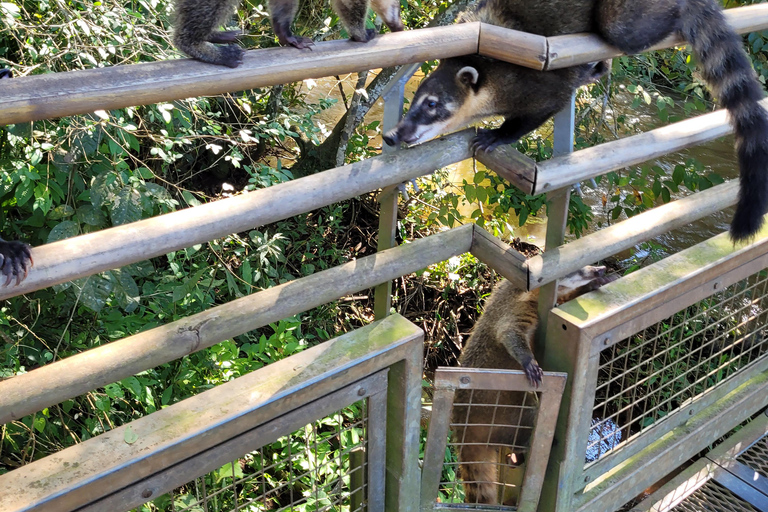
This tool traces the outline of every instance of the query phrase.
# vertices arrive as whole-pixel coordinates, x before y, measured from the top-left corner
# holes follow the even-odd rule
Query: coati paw
[[[375,38],[377,34],[376,30],[371,28],[365,30],[365,34],[364,38],[361,38],[354,35],[350,36],[350,40],[352,41],[361,42],[367,42]]]
[[[315,44],[313,40],[309,38],[300,36],[291,35],[284,40],[286,41],[280,41],[282,45],[290,45],[295,47],[299,49],[310,49]]]
[[[531,386],[538,388],[542,381],[543,377],[543,371],[538,364],[534,359],[530,359],[522,364],[524,370]]]
[[[237,39],[243,33],[239,30],[233,30],[229,31],[220,31],[214,32],[209,36],[208,41],[212,43],[221,44],[227,44],[234,43]]]
[[[5,276],[5,281],[1,286],[7,286],[15,279],[15,285],[19,285],[27,276],[29,270],[34,264],[31,254],[30,246],[24,243],[15,241],[10,242],[0,240],[0,280]]]
[[[473,139],[471,147],[474,152],[480,151],[491,152],[500,145],[505,144],[513,144],[517,139],[506,136],[498,132],[498,130],[484,129],[479,129],[477,134]]]
[[[219,47],[219,52],[218,59],[216,63],[222,65],[232,68],[238,67],[243,61],[244,50],[239,46],[231,43],[230,45]]]

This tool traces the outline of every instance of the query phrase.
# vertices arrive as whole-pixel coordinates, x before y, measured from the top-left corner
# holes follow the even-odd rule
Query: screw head
[[[364,396],[366,394],[367,390],[364,388],[360,388],[357,393],[359,397],[360,396]]]
[[[468,376],[464,376],[460,378],[460,382],[463,384],[468,384],[470,383],[470,379]]]
[[[141,496],[146,499],[151,497],[153,493],[154,492],[150,489],[146,489],[142,492]]]

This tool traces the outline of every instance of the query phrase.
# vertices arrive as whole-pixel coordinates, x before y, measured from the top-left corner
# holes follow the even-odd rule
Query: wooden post
[[[547,347],[547,327],[549,312],[555,305],[557,298],[557,280],[541,287],[538,306],[539,324],[536,336],[535,355],[546,371],[551,369],[550,363],[552,358],[557,356],[557,346]],[[566,227],[570,192],[570,188],[565,188],[546,194],[549,205],[545,251],[554,249],[563,243]],[[571,98],[570,104],[554,117],[554,157],[573,152],[575,112],[575,93]],[[539,510],[553,511],[562,491],[559,487],[559,459],[558,454],[562,449],[563,440],[555,440],[550,456],[542,491]],[[567,387],[562,402],[567,404],[570,398]],[[563,421],[564,417],[561,413],[558,418],[558,425]]]
[[[395,75],[382,95],[385,104],[382,125],[382,134],[395,127],[401,117],[404,104],[404,85],[417,69],[419,65],[403,66]],[[380,209],[379,232],[377,251],[382,251],[394,247],[396,243],[396,236],[398,204],[398,186],[394,185],[383,189],[378,199],[381,205]],[[374,311],[376,320],[381,320],[389,314],[391,307],[391,298],[392,282],[388,281],[377,286],[374,291]],[[382,154],[390,154],[396,152],[400,147],[390,147],[382,142]]]

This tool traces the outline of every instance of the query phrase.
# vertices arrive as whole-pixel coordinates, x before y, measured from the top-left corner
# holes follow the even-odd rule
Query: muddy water
[[[738,168],[736,164],[732,137],[726,137],[651,161],[645,165],[657,165],[671,174],[676,165],[685,163],[688,158],[694,158],[704,165],[705,173],[714,172],[726,179],[738,178]],[[715,214],[661,236],[655,239],[659,246],[656,256],[661,257],[681,250],[727,230],[733,212],[732,208]],[[654,105],[641,104],[638,108],[632,109],[633,95],[620,91],[613,99],[607,118],[622,115],[626,118],[625,132],[621,133],[622,137],[649,130],[661,125]],[[315,101],[322,97],[339,99],[333,107],[320,113],[316,118],[330,130],[345,110],[339,90],[341,84],[348,99],[352,96],[357,79],[357,74],[341,75],[341,83],[332,77],[317,80],[308,95],[307,101]],[[518,223],[515,215],[512,211],[506,220],[509,225],[515,226],[514,233],[506,234],[520,237],[538,245],[543,245],[546,226],[546,218],[532,218],[524,227],[516,227]],[[607,190],[599,185],[597,191],[584,183],[582,189],[584,202],[592,208],[595,219],[594,226],[601,220],[605,226],[609,219],[609,214],[603,211],[602,198]],[[450,182],[457,186],[465,180],[471,183],[475,171],[472,160],[450,166]],[[383,103],[380,99],[367,115],[367,122],[382,119]],[[406,84],[405,98],[411,98],[423,77],[418,74]],[[619,256],[623,258],[645,256],[645,248],[637,247]],[[472,204],[464,204],[459,207],[461,213],[467,216],[478,206]],[[372,146],[381,146],[381,141],[379,134],[370,133]],[[671,109],[670,114],[683,115],[682,109],[677,110]],[[372,80],[377,71],[371,71],[368,81]],[[683,193],[672,197],[679,198],[687,195]],[[613,139],[609,133],[606,138]]]

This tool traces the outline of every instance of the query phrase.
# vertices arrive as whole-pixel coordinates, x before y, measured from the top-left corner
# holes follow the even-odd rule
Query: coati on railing
[[[730,228],[731,236],[735,241],[750,239],[759,230],[768,207],[768,115],[758,102],[763,96],[763,90],[743,49],[741,39],[728,25],[720,7],[715,0],[484,0],[461,21],[480,21],[545,36],[550,36],[582,32],[595,32],[621,51],[629,54],[641,52],[677,31],[690,44],[703,76],[717,99],[728,111],[735,131],[741,183],[737,208]],[[573,91],[579,86],[598,77],[608,69],[604,63],[592,63],[559,70],[540,72],[493,59],[472,55],[442,60],[437,69],[422,82],[414,97],[408,114],[383,138],[389,146],[401,142],[413,144],[462,127],[490,115],[504,115],[505,121],[499,128],[479,130],[472,146],[477,150],[491,151],[499,145],[513,143],[566,106]]]
[[[240,31],[216,31],[217,27],[225,23],[239,3],[239,0],[176,0],[176,14],[174,42],[177,47],[191,57],[206,62],[235,68],[242,62],[243,49],[235,43]],[[297,48],[308,48],[314,44],[311,39],[294,35],[290,27],[298,8],[298,0],[270,0],[268,2],[273,29],[281,45],[291,45]],[[350,39],[354,41],[367,42],[375,36],[375,30],[364,28],[370,0],[332,0],[332,6],[350,35]],[[371,6],[392,32],[404,30],[400,14],[400,0],[371,0]],[[225,46],[217,46],[211,43],[221,43]]]
[[[471,403],[470,407],[454,405],[451,423],[465,426],[454,426],[455,443],[459,443],[460,473],[467,503],[499,504],[497,481],[501,482],[499,471],[500,445],[527,446],[534,422],[534,409],[526,407],[524,411],[512,410],[508,407],[496,410],[496,405],[517,406],[534,405],[531,396],[526,401],[526,392],[505,392],[474,390],[457,390],[454,401],[457,405]],[[518,289],[509,281],[502,280],[487,300],[483,314],[479,318],[461,352],[459,363],[463,367],[523,370],[532,386],[536,387],[541,383],[543,373],[532,352],[534,334],[538,324],[538,290],[529,292]],[[558,304],[566,302],[614,280],[614,276],[605,276],[605,267],[587,266],[558,281]],[[492,424],[499,425],[519,424],[522,428],[498,426],[488,427]],[[522,463],[523,453],[516,453],[517,462]]]
[[[0,286],[7,286],[14,278],[17,285],[25,278],[29,269],[33,264],[30,248],[27,244],[15,241],[6,241],[0,238],[0,277]],[[0,79],[5,79],[12,78],[13,74],[11,70],[4,68],[0,70]],[[4,283],[2,277],[6,277]]]

